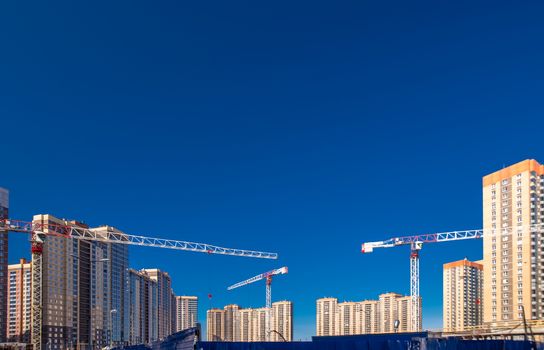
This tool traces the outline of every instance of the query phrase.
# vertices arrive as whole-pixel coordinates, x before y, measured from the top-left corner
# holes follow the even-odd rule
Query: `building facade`
[[[531,158],[518,163],[483,177],[483,226],[486,231],[484,242],[483,277],[484,275],[483,321],[490,324],[522,321],[524,312],[528,320],[544,320],[544,256],[539,252],[544,243],[544,235],[542,230],[535,232],[530,229],[531,225],[544,223],[544,166]]]
[[[399,319],[398,308],[399,305],[397,301],[398,298],[402,297],[402,295],[395,293],[384,293],[379,296],[379,329],[380,333],[390,333],[395,331],[395,321]]]
[[[317,300],[316,305],[316,336],[331,336],[337,334],[336,328],[337,322],[336,315],[338,308],[338,300],[335,298],[322,298]]]
[[[198,297],[194,296],[175,296],[175,331],[177,332],[193,327],[195,327],[198,319]]]
[[[6,337],[8,342],[30,343],[31,309],[31,263],[26,261],[25,259],[21,259],[19,264],[8,265],[8,276],[9,280],[8,293],[8,306],[7,310],[8,320],[8,324]]]
[[[221,309],[212,309],[207,311],[207,341],[224,341],[225,337],[224,326],[225,328],[225,311]]]
[[[292,341],[293,337],[293,303],[290,301],[279,301],[272,304],[272,311],[271,328],[270,341]]]
[[[240,308],[237,304],[234,304],[224,306],[225,321],[223,329],[224,329],[224,341],[235,341],[239,337],[237,333],[239,329],[237,322],[237,318],[236,320],[237,313]]]
[[[123,337],[125,300],[124,289],[128,264],[128,249],[126,245],[115,244],[66,238],[61,236],[48,235],[43,245],[42,260],[42,345],[51,350],[68,348],[75,349],[103,348],[108,345],[123,343]],[[50,215],[35,215],[33,219],[35,223],[74,226],[88,229],[87,225],[74,221],[61,220]],[[98,232],[113,229],[105,226],[89,229]]]
[[[172,326],[174,316],[172,313],[173,309],[172,302],[172,292],[171,279],[168,273],[157,269],[143,269],[144,272],[153,280],[157,282],[158,294],[158,335],[159,339],[163,339],[172,334],[173,333]]]
[[[419,331],[421,328],[421,317],[420,317],[417,330],[412,330],[411,319],[411,297],[402,295],[395,293],[384,293],[379,296],[379,300],[367,300],[359,302],[346,302],[338,303],[337,298],[323,298],[316,301],[316,336],[337,335],[346,335]],[[421,316],[421,297],[418,301]],[[397,329],[394,325],[398,325]]]
[[[226,305],[223,309],[212,309],[207,311],[207,337],[208,341],[235,341],[248,342],[253,341],[258,342],[267,340],[266,321],[267,308],[240,308],[237,304]],[[293,335],[293,304],[289,301],[280,301],[272,303],[270,341],[292,341]]]
[[[378,333],[379,327],[379,302],[375,300],[366,300],[358,303],[357,304],[358,319],[357,334],[371,334]]]
[[[158,334],[158,286],[156,281],[151,279],[145,272],[129,269],[127,275],[127,284],[125,290],[125,299],[127,303],[124,311],[125,329],[123,333],[125,343],[129,345],[133,345],[145,343],[148,344],[159,339]]]
[[[109,295],[109,300],[106,311],[106,317],[109,313],[110,334],[109,339],[112,345],[122,345],[126,336],[124,335],[125,323],[129,321],[125,319],[125,308],[128,307],[128,301],[125,300],[126,296],[124,289],[128,275],[129,260],[128,245],[120,244],[107,244],[109,261],[107,263]]]
[[[0,231],[0,342],[6,342],[7,320],[7,299],[8,289],[7,291],[8,282],[7,278],[8,272],[8,233],[4,231]],[[0,219],[8,219],[9,197],[9,191],[3,188],[0,188]]]
[[[49,235],[43,245],[42,260],[42,303],[41,307],[42,321],[42,331],[41,346],[52,350],[65,348],[88,349],[91,341],[90,277],[90,248],[88,244],[80,244],[74,240],[58,236]],[[58,225],[71,225],[70,222],[56,218],[50,215],[36,215],[32,218],[34,223]]]
[[[443,325],[444,331],[449,332],[463,331],[482,324],[483,318],[482,296],[483,294],[483,265],[478,262],[472,262],[466,259],[449,263],[443,265]]]

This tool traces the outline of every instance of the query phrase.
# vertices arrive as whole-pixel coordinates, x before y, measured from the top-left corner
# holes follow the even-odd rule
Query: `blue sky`
[[[278,262],[143,248],[130,249],[132,267],[158,267],[172,274],[175,293],[199,295],[201,321],[208,307],[236,303],[248,308],[264,305],[264,282],[227,292],[229,284],[286,264],[290,273],[273,281],[273,300],[288,299],[295,303],[295,339],[307,338],[315,333],[315,299],[328,295],[344,300],[371,299],[386,291],[409,293],[408,248],[389,249],[362,256],[359,244],[400,235],[481,227],[481,176],[528,157],[544,161],[543,139],[544,35],[543,2],[514,3],[454,1],[429,2],[299,1],[253,2],[95,1],[56,3],[3,2],[0,6],[0,145],[3,156],[0,186],[11,189],[11,217],[29,221],[36,212],[82,220],[92,225],[110,224],[129,233],[206,242],[233,247],[279,252]],[[442,264],[456,259],[481,259],[481,241],[424,246],[421,256],[421,284],[425,327],[441,327]],[[11,237],[10,261],[30,255],[26,237]]]

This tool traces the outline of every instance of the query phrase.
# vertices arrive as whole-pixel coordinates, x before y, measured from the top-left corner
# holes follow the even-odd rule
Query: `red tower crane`
[[[244,286],[264,279],[266,280],[266,314],[265,327],[266,325],[265,335],[267,342],[270,338],[271,324],[271,313],[272,303],[271,290],[272,278],[274,275],[287,274],[289,269],[286,267],[282,267],[280,268],[263,273],[248,279],[237,283],[228,287],[227,290],[232,290],[236,288]]]
[[[521,232],[530,232],[528,233],[541,232],[544,230],[544,224],[537,224],[526,227],[521,226],[515,227],[507,227],[500,229],[483,229],[456,231],[416,235],[412,236],[394,237],[383,241],[369,242],[363,243],[361,249],[361,253],[370,253],[377,248],[389,248],[408,245],[410,246],[410,276],[411,316],[411,326],[413,331],[420,331],[420,312],[418,302],[420,295],[419,252],[422,248],[423,244],[432,243],[436,243],[472,239],[479,239],[489,235],[511,235],[514,230],[521,230]]]
[[[419,299],[420,295],[419,288],[420,283],[419,274],[419,251],[421,250],[423,243],[433,243],[458,240],[481,238],[483,234],[482,230],[470,230],[466,231],[457,231],[441,233],[427,234],[399,237],[394,237],[384,241],[368,242],[362,244],[361,253],[371,253],[376,248],[390,248],[405,245],[410,245],[410,291],[411,301],[410,306],[411,316],[410,323],[412,331],[420,331],[420,316]]]

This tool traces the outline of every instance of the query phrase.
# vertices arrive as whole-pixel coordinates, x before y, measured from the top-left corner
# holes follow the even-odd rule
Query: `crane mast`
[[[289,271],[287,267],[281,267],[281,268],[269,271],[258,275],[243,281],[237,283],[228,287],[227,290],[231,290],[265,279],[266,283],[266,308],[265,331],[265,337],[266,341],[270,341],[271,325],[272,298],[272,293],[271,289],[272,283],[272,277],[275,275],[285,274]]]
[[[42,350],[42,317],[43,299],[42,295],[43,257],[43,246],[48,236],[54,236],[75,239],[101,242],[172,249],[204,253],[267,259],[277,259],[278,255],[276,253],[228,248],[202,243],[158,238],[127,234],[109,226],[105,226],[94,229],[89,229],[78,226],[35,221],[31,222],[7,219],[1,219],[0,224],[0,232],[16,232],[31,234],[32,271],[31,316],[32,321],[31,332],[31,340],[34,350]]]

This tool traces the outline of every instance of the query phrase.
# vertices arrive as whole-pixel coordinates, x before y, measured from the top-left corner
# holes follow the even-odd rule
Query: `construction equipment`
[[[382,241],[362,243],[361,253],[371,253],[376,248],[389,248],[406,245],[410,245],[410,276],[411,316],[411,331],[420,331],[420,314],[419,301],[420,293],[419,262],[419,252],[422,248],[423,244],[431,243],[435,243],[473,239],[479,239],[489,235],[511,235],[514,230],[522,232],[541,232],[544,228],[544,224],[535,224],[537,225],[525,226],[507,227],[500,229],[485,229],[467,230],[438,233],[424,234],[411,236],[395,237]]]
[[[271,293],[272,276],[277,275],[284,274],[288,273],[288,267],[281,267],[281,268],[269,271],[258,275],[243,281],[237,283],[227,288],[227,290],[231,290],[265,279],[266,281],[266,308],[265,331],[265,337],[268,342],[270,339],[271,326],[271,322],[272,298]]]
[[[109,226],[105,226],[94,229],[68,224],[58,224],[47,221],[43,222],[36,221],[30,222],[7,219],[1,219],[0,224],[0,233],[15,232],[31,234],[32,268],[32,317],[31,340],[34,350],[41,350],[42,336],[42,271],[43,267],[42,258],[43,246],[48,236],[54,236],[75,239],[112,243],[164,248],[204,253],[267,259],[278,259],[275,253],[227,248],[201,243],[157,238],[127,234]]]

